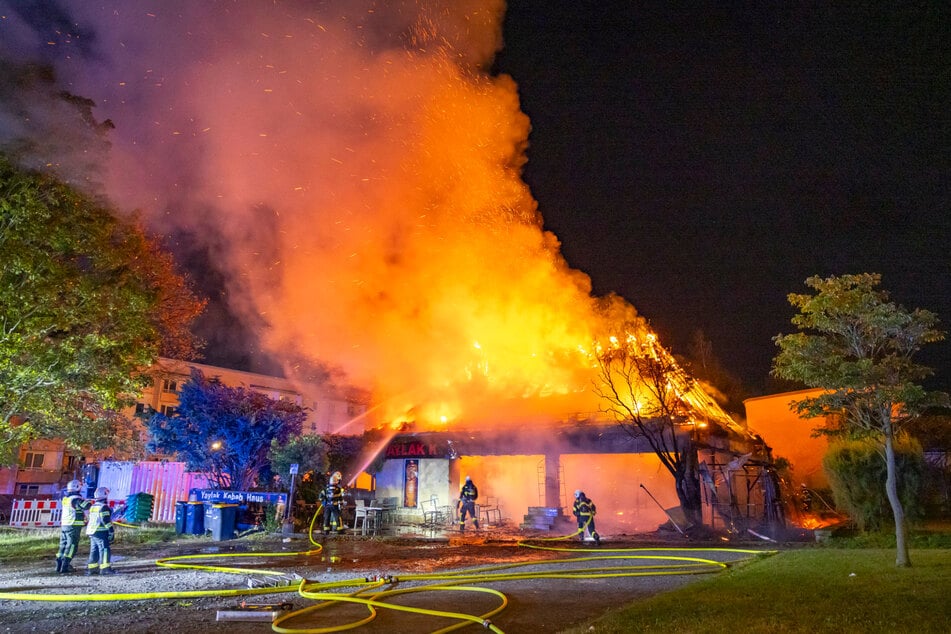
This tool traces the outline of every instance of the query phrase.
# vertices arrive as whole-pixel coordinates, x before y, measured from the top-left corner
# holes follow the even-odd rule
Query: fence
[[[13,501],[9,526],[20,527],[51,527],[60,525],[61,517],[61,510],[58,500],[31,500],[22,499]]]
[[[187,500],[191,489],[207,488],[207,480],[203,475],[186,471],[183,462],[117,462],[111,461],[102,463],[99,475],[98,487],[108,487],[110,507],[127,499],[129,495],[136,493],[147,493],[153,496],[154,502],[150,521],[158,523],[175,523],[175,503],[180,500]],[[13,501],[9,526],[19,527],[51,527],[60,525],[61,513],[59,500],[30,500],[22,499]]]
[[[11,517],[9,525],[13,527],[26,527],[33,528],[61,526],[61,511],[60,500],[14,499],[12,504]],[[116,500],[108,500],[109,508],[115,508]]]
[[[154,500],[152,515],[150,521],[160,523],[175,523],[175,502],[182,500],[188,500],[189,491],[194,488],[207,488],[207,480],[203,475],[186,471],[184,462],[169,462],[143,461],[141,462],[103,462],[100,470],[99,485],[110,489],[110,499],[124,500],[130,495],[136,493],[147,493],[153,496]]]

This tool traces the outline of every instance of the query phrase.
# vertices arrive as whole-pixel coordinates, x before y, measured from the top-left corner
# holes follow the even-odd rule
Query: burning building
[[[532,126],[520,106],[516,78],[491,71],[502,42],[503,0],[420,0],[411,2],[237,3],[223,11],[203,3],[178,2],[154,11],[118,10],[116,3],[77,3],[77,22],[95,26],[95,65],[80,54],[63,56],[73,90],[97,100],[117,122],[103,185],[120,208],[143,210],[146,222],[180,239],[179,250],[227,308],[218,333],[240,320],[254,346],[279,360],[288,381],[354,385],[373,394],[372,417],[386,429],[402,426],[430,435],[419,441],[436,455],[390,457],[377,484],[412,510],[427,500],[450,505],[462,475],[472,475],[513,519],[529,507],[564,508],[568,492],[582,488],[598,502],[602,518],[640,529],[655,525],[675,503],[665,467],[639,441],[614,434],[617,417],[603,421],[591,388],[598,343],[623,330],[645,340],[651,331],[628,301],[613,295],[595,297],[588,275],[569,266],[522,176]],[[688,403],[671,438],[692,434],[716,448],[703,459],[710,471],[711,509],[725,498],[715,477],[724,463],[752,453],[734,476],[760,459],[743,431],[704,404],[704,396],[676,379],[675,391]],[[751,504],[731,485],[728,499],[738,508]],[[410,451],[413,440],[391,439],[393,451]],[[640,413],[638,398],[620,400]],[[417,488],[414,495],[406,483],[415,473]]]
[[[650,332],[612,340],[612,347],[595,352],[598,369],[594,389],[566,396],[498,401],[495,418],[412,433],[389,433],[380,443],[384,461],[376,480],[378,495],[397,499],[400,510],[425,522],[452,517],[461,484],[468,475],[477,483],[488,508],[496,509],[496,521],[505,517],[527,528],[551,528],[568,514],[574,490],[583,490],[600,505],[599,529],[612,532],[645,532],[665,523],[680,532],[702,525],[733,532],[768,524],[774,528],[784,523],[778,481],[772,468],[770,450],[760,437],[735,422],[676,363]],[[598,411],[546,418],[541,411],[585,402],[599,407]],[[697,512],[692,514],[682,507],[690,498],[677,492],[692,483],[697,487]]]

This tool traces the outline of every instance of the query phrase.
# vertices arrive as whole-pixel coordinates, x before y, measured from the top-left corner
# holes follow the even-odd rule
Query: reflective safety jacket
[[[96,501],[89,510],[89,519],[85,533],[90,536],[94,535],[101,537],[108,535],[112,532],[111,517],[111,510],[106,501]]]
[[[61,506],[61,527],[81,526],[85,525],[84,512],[91,504],[83,500],[81,495],[74,493],[69,493],[62,499]]]
[[[343,503],[344,489],[337,484],[329,483],[325,489],[322,497],[323,497],[324,504],[328,504],[336,506],[339,506]]]
[[[582,497],[575,500],[573,507],[573,514],[577,517],[586,517],[596,515],[596,508],[594,503],[587,497]]]
[[[471,481],[467,481],[463,486],[460,493],[460,499],[462,500],[475,501],[478,497],[478,490],[476,486]]]

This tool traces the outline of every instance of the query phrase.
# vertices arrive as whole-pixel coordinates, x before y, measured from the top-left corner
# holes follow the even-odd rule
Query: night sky
[[[881,272],[883,289],[906,308],[925,308],[937,313],[947,330],[951,314],[951,9],[934,2],[915,9],[896,2],[891,8],[797,7],[784,3],[732,9],[719,3],[701,3],[690,9],[640,2],[588,3],[521,0],[510,3],[504,25],[505,44],[495,68],[513,76],[532,126],[525,175],[549,228],[561,238],[567,261],[591,275],[596,293],[614,291],[631,300],[675,351],[685,352],[696,328],[703,331],[723,365],[755,391],[763,390],[776,348],[770,338],[792,330],[787,293],[808,291],[802,282],[811,275]],[[951,343],[926,347],[919,359],[936,370],[935,385],[946,390],[951,386]]]
[[[591,276],[594,295],[616,293],[631,302],[675,353],[686,353],[696,330],[703,332],[721,363],[755,394],[766,392],[775,335],[792,331],[787,293],[807,291],[803,280],[812,275],[878,272],[893,299],[909,308],[928,308],[951,328],[951,9],[939,3],[879,8],[809,7],[772,3],[735,9],[708,2],[675,9],[670,3],[511,0],[503,21],[504,46],[491,65],[492,75],[510,75],[531,128],[523,175],[548,230],[558,236],[567,264]],[[218,200],[288,223],[297,200],[262,193],[260,200],[243,199],[242,169],[253,177],[274,171],[275,189],[319,191],[313,182],[340,183],[305,140],[334,124],[349,131],[365,124],[351,110],[377,122],[392,114],[385,103],[368,100],[367,92],[413,85],[412,68],[402,82],[377,82],[358,64],[350,76],[344,63],[357,59],[368,67],[405,44],[414,2],[383,4],[359,0],[324,3],[0,2],[0,51],[7,60],[51,63],[66,90],[96,102],[95,117],[114,120],[112,164],[128,172],[121,187],[110,190],[124,206],[141,208],[164,228],[205,291],[221,290],[211,307],[224,313],[239,310],[240,276],[212,266],[235,254],[234,270],[248,270],[247,245],[272,230],[241,232],[239,221],[214,222]],[[244,314],[216,314],[206,361],[260,371],[267,367],[253,358],[256,307]],[[7,108],[0,108],[0,133],[19,134],[27,101],[22,86],[0,81]],[[932,386],[951,391],[951,341],[927,347],[918,359],[937,370]],[[388,148],[333,147],[336,137],[319,138],[338,158],[386,162]],[[309,118],[310,129],[279,129],[302,112],[274,109],[266,101],[284,90]],[[488,58],[494,41],[489,33],[459,57]],[[461,51],[468,21],[449,22],[449,36]],[[289,158],[316,166],[298,184]],[[350,51],[344,36],[359,22],[360,47]],[[333,91],[367,100],[351,109]],[[283,141],[290,151],[269,155],[264,139],[276,146]],[[477,0],[429,5],[478,7]],[[301,230],[275,224],[274,235]]]

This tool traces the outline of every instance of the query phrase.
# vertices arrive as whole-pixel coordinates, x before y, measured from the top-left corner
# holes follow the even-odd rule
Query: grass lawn
[[[646,632],[709,633],[737,632],[750,633],[822,632],[951,633],[951,549],[923,549],[911,551],[912,568],[895,568],[895,549],[852,549],[806,548],[782,552],[705,579],[688,587],[631,605],[588,625],[566,631],[573,634]]]
[[[54,561],[59,542],[61,529],[57,527],[49,528],[28,529],[0,527],[0,563],[11,564],[46,559]],[[134,529],[117,531],[116,544],[151,544],[172,541],[183,537],[175,533],[174,527],[161,525]],[[88,539],[83,535],[82,540]]]

